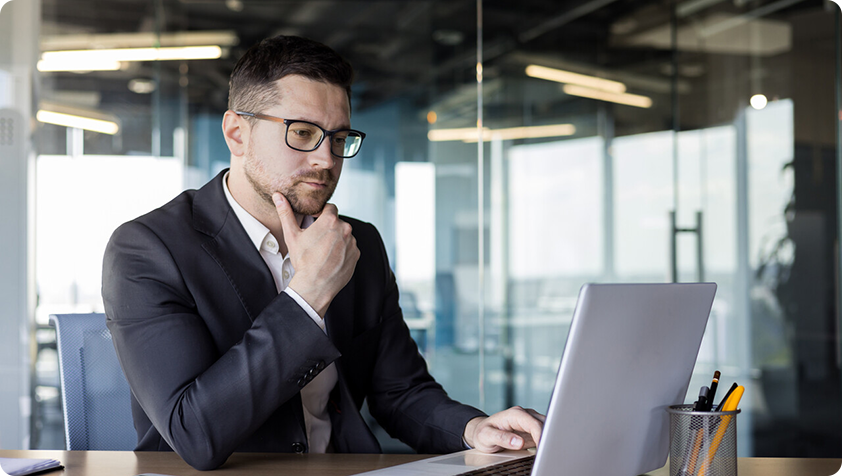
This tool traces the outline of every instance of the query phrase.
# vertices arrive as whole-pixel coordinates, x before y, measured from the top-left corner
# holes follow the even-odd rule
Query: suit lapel
[[[210,182],[195,193],[193,204],[193,212],[194,228],[210,237],[202,246],[217,263],[230,281],[249,317],[253,321],[277,294],[274,279],[259,252],[254,246],[226,199],[222,186],[223,177],[226,171],[222,171]]]

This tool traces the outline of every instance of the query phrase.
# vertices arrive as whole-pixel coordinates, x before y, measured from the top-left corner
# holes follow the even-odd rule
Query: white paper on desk
[[[34,459],[12,458],[0,458],[0,476],[23,476],[55,468],[59,468],[61,464],[59,461],[51,459]]]

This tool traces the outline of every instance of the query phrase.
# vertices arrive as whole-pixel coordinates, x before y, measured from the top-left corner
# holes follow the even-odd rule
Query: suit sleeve
[[[301,369],[319,362],[330,363],[340,355],[337,349],[289,295],[281,293],[256,317],[242,340],[221,355],[193,300],[176,262],[165,244],[151,229],[139,222],[130,222],[117,229],[107,246],[103,267],[103,296],[108,322],[122,367],[135,397],[155,427],[169,445],[190,465],[201,470],[213,469],[224,463],[233,451],[285,402],[298,393]]]
[[[452,400],[428,372],[426,362],[420,354],[405,322],[398,302],[399,295],[395,277],[389,266],[384,246],[377,232],[372,228],[372,232],[376,237],[383,266],[385,289],[382,305],[378,353],[372,379],[369,407],[372,414],[387,431],[421,453],[432,454],[448,453],[467,449],[462,438],[466,424],[470,419],[486,415],[479,410]]]

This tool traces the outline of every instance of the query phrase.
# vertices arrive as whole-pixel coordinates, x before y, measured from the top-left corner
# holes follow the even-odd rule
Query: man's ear
[[[250,129],[247,121],[233,111],[228,109],[223,116],[222,126],[223,136],[230,151],[233,156],[240,157],[246,153],[248,142],[250,138]]]

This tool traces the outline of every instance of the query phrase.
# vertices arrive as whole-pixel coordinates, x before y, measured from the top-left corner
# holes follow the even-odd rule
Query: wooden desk
[[[322,454],[306,455],[284,454],[234,454],[221,469],[210,472],[197,471],[185,463],[175,453],[153,452],[142,452],[7,450],[0,450],[0,457],[33,458],[56,458],[64,464],[65,470],[46,473],[46,476],[134,476],[141,473],[158,473],[176,476],[221,475],[256,476],[317,476],[344,476],[412,461],[426,457],[422,455],[354,455]],[[837,472],[842,464],[842,459],[758,458],[740,458],[738,462],[738,476],[828,476]],[[668,466],[648,474],[650,476],[668,476]]]
[[[239,453],[232,455],[220,469],[209,472],[198,471],[187,464],[175,453],[169,452],[91,451],[1,450],[0,457],[33,458],[50,458],[60,460],[66,469],[47,473],[44,476],[134,476],[141,473],[157,473],[176,476],[201,476],[224,475],[251,476],[306,476],[310,475],[345,476],[412,461],[424,457],[417,455],[355,455],[321,454],[308,455],[263,453]]]

